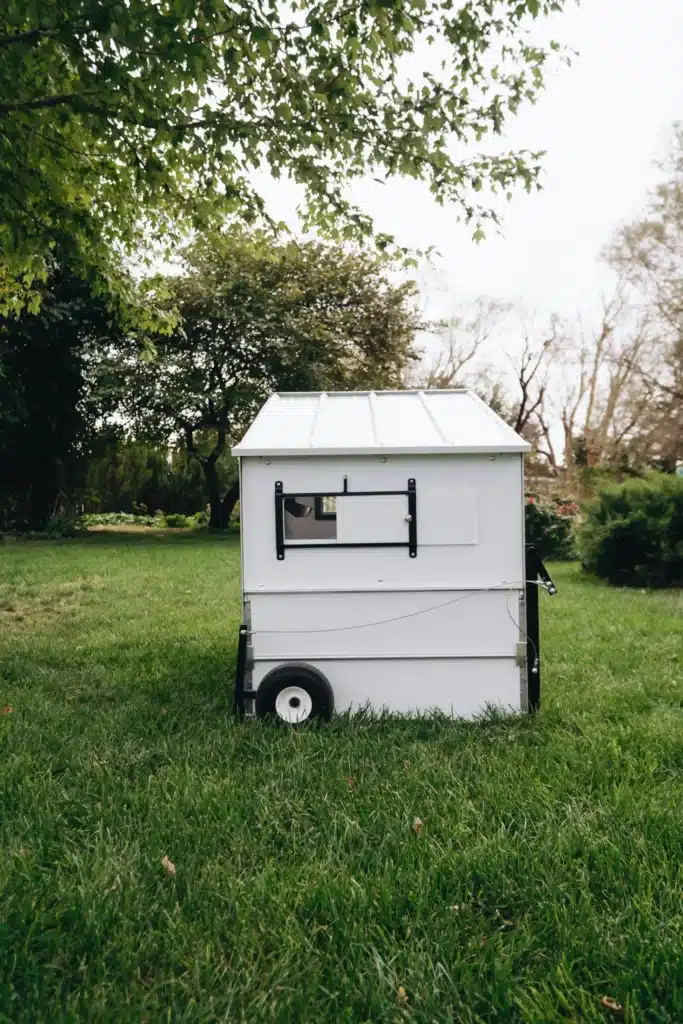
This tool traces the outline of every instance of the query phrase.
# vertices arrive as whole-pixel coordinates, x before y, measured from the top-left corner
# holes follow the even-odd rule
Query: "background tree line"
[[[0,519],[7,526],[40,528],[55,513],[85,504],[138,501],[143,486],[175,503],[201,482],[201,500],[211,502],[212,526],[225,526],[237,494],[228,448],[268,392],[279,389],[399,385],[415,357],[416,314],[412,286],[390,279],[382,254],[402,255],[390,236],[375,236],[371,219],[348,199],[347,184],[355,178],[406,176],[426,182],[438,201],[450,203],[480,238],[485,221],[497,218],[494,193],[538,185],[539,153],[478,151],[482,138],[501,134],[509,118],[537,95],[560,45],[533,43],[534,20],[562,9],[563,0],[475,0],[455,7],[450,0],[304,0],[290,4],[170,0],[162,5],[120,0],[6,0],[0,15]],[[302,223],[332,243],[299,244],[278,238],[253,180],[260,169],[297,183],[303,191]],[[164,279],[150,270],[175,254],[191,239],[180,274]]]
[[[108,302],[55,255],[46,281],[40,284],[41,308],[0,320],[0,504],[3,528],[40,529],[53,516],[77,511],[134,511],[138,507],[190,514],[210,504],[212,527],[226,527],[238,496],[236,470],[228,452],[272,390],[367,389],[416,385],[432,387],[472,386],[534,445],[531,473],[561,480],[565,493],[576,493],[583,472],[634,474],[652,466],[673,473],[683,456],[683,128],[675,129],[671,158],[641,219],[623,228],[606,251],[616,284],[594,324],[524,320],[499,301],[482,299],[443,325],[426,325],[418,310],[416,286],[393,273],[390,260],[347,244],[287,241],[266,230],[233,228],[200,237],[185,251],[179,273],[164,280],[167,308],[177,320],[165,333],[150,332],[131,320],[122,304]],[[417,342],[429,327],[437,333],[426,356]],[[505,353],[505,339],[513,333],[522,340]]]
[[[413,283],[390,281],[385,259],[349,246],[278,240],[271,232],[234,229],[197,240],[184,254],[181,273],[164,282],[169,306],[178,320],[172,330],[151,335],[132,324],[57,261],[42,285],[40,310],[4,318],[0,323],[0,506],[4,528],[41,529],[51,517],[85,511],[133,511],[138,504],[168,512],[192,513],[210,504],[212,528],[226,527],[238,496],[236,472],[229,451],[272,390],[360,389],[400,386],[407,367],[418,358],[415,336],[421,326]]]
[[[660,167],[661,181],[649,199],[641,217],[620,229],[602,254],[613,272],[614,285],[592,322],[578,317],[572,322],[553,316],[543,323],[494,300],[481,299],[441,326],[441,347],[421,378],[431,387],[471,385],[534,445],[533,471],[564,479],[574,487],[583,471],[637,472],[648,466],[672,472],[683,462],[683,125],[675,125],[668,160]],[[507,347],[506,340],[512,334],[522,343]]]

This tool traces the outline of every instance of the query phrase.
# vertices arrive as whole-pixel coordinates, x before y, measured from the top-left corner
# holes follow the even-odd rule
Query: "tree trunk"
[[[215,464],[205,463],[204,466],[210,506],[210,513],[209,528],[215,530],[226,530],[229,525],[230,518],[236,503],[239,498],[239,480],[235,481],[225,495],[221,496],[215,468]]]

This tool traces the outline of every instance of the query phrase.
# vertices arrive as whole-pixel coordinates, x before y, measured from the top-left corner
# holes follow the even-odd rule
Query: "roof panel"
[[[521,452],[530,450],[530,446],[474,394],[465,390],[406,391],[387,392],[277,394],[268,399],[242,440],[233,450],[234,455],[295,455],[393,453]]]
[[[392,393],[386,394],[378,393],[374,401],[379,438],[383,447],[399,446],[412,448],[438,446],[444,443],[420,399],[413,392],[408,402],[402,394]]]
[[[344,450],[350,447],[357,448],[374,448],[377,443],[374,432],[371,406],[367,396],[362,395],[328,393],[321,397],[311,440],[311,447],[315,449],[338,448]]]

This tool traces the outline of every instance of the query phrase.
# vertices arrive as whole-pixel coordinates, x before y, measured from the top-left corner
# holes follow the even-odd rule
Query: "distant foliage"
[[[204,526],[208,523],[207,515],[205,510],[189,516],[178,513],[164,514],[162,510],[157,510],[154,515],[137,515],[123,512],[83,514],[77,522],[84,528],[96,526],[115,526],[128,525],[161,528],[184,528]]]
[[[569,560],[577,557],[575,542],[574,527],[580,512],[579,505],[571,499],[543,499],[537,495],[527,494],[525,500],[525,527],[526,543],[534,546],[542,559]]]
[[[164,516],[166,526],[170,528],[186,528],[195,525],[194,519],[178,513],[175,513]]]
[[[634,480],[620,486],[605,489],[589,507],[579,536],[583,567],[615,585],[660,587],[683,586],[683,478],[654,473],[643,480]]]
[[[20,533],[23,540],[46,540],[71,539],[84,532],[84,527],[80,520],[69,516],[57,516],[48,521],[43,530],[25,530]]]
[[[139,441],[132,441],[104,434],[94,439],[88,463],[85,502],[86,511],[94,513],[115,513],[120,511],[145,516],[158,508],[187,515],[205,506],[208,499],[200,466],[188,460],[185,454],[176,450]]]
[[[94,513],[82,515],[79,520],[85,527],[96,526],[109,526],[124,525],[151,526],[163,527],[165,523],[163,516],[138,515],[122,512],[115,513]]]

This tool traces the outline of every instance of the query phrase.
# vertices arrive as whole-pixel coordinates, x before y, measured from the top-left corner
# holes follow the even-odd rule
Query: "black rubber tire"
[[[334,711],[334,698],[332,688],[326,677],[317,669],[305,663],[287,663],[272,669],[264,678],[258,688],[256,696],[256,713],[259,718],[271,718],[291,728],[298,728],[314,719],[328,722]],[[297,686],[307,691],[312,700],[312,709],[310,714],[304,721],[296,723],[285,723],[277,713],[275,704],[278,694],[288,686]]]

